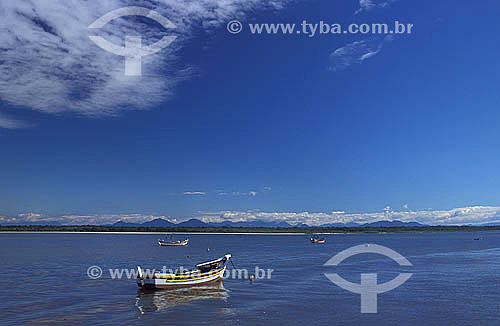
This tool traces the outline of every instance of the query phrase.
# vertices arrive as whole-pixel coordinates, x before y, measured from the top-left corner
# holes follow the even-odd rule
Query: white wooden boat
[[[215,260],[198,264],[195,269],[174,273],[168,273],[154,272],[153,275],[146,275],[145,271],[138,265],[137,283],[139,287],[146,289],[171,289],[198,286],[212,284],[220,281],[227,267],[231,254],[226,254],[225,256]]]
[[[161,246],[184,246],[188,245],[189,241],[189,239],[186,239],[182,241],[168,241],[159,239],[158,241],[158,245]]]

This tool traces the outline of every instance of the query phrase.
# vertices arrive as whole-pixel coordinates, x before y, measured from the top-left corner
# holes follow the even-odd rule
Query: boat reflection
[[[139,290],[136,300],[136,306],[141,314],[160,311],[177,306],[187,304],[193,301],[208,299],[214,299],[227,300],[228,294],[227,290],[224,287],[222,281],[213,284],[199,287],[184,288],[173,290],[154,290],[156,291]]]

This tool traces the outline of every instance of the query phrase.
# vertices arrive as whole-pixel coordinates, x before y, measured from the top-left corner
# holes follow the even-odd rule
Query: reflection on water
[[[190,302],[206,299],[220,299],[226,301],[229,295],[227,291],[224,287],[222,281],[211,285],[188,288],[184,288],[172,290],[155,290],[153,291],[139,290],[136,300],[136,306],[141,314],[147,314],[145,313],[160,311],[177,306],[186,304]]]

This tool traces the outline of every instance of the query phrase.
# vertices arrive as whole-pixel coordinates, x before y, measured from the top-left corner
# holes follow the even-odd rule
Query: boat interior
[[[176,269],[175,274],[166,274],[158,273],[156,274],[161,274],[162,276],[173,275],[177,276],[182,275],[188,275],[202,273],[211,272],[209,271],[217,269],[219,268],[225,264],[228,258],[224,257],[219,259],[199,264],[197,264],[195,269],[189,270],[177,270]]]
[[[227,257],[225,257],[212,261],[203,263],[196,265],[196,268],[202,272],[202,273],[207,272],[211,270],[216,269],[222,266],[227,261]]]

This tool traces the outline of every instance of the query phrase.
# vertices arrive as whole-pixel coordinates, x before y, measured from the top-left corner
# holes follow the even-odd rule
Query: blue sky
[[[371,221],[381,219],[417,220],[428,223],[483,223],[500,220],[500,187],[498,141],[500,134],[497,122],[499,118],[497,18],[500,6],[496,1],[468,2],[398,1],[208,1],[198,5],[182,1],[112,1],[101,7],[96,1],[57,4],[39,0],[36,5],[23,1],[5,3],[0,35],[0,116],[0,218],[7,222],[35,219],[56,219],[71,223],[114,221],[118,219],[145,220],[157,217],[180,220],[196,217],[208,220],[269,219],[316,224],[339,221]],[[109,27],[107,36],[119,43],[129,31],[139,34],[149,43],[173,32],[178,38],[171,46],[143,60],[144,76],[124,79],[124,58],[107,53],[89,41],[87,26],[106,12],[128,5],[151,7],[172,21],[179,28],[168,32],[145,20],[129,18]],[[411,35],[396,35],[393,40],[384,40],[384,36],[344,35],[252,35],[247,23],[301,23],[304,19],[311,23],[409,23],[415,24]],[[227,31],[226,24],[233,19],[241,20],[245,29],[235,36]],[[367,47],[378,50],[363,61],[358,58],[367,53]],[[340,53],[345,66],[338,68],[335,53]]]

